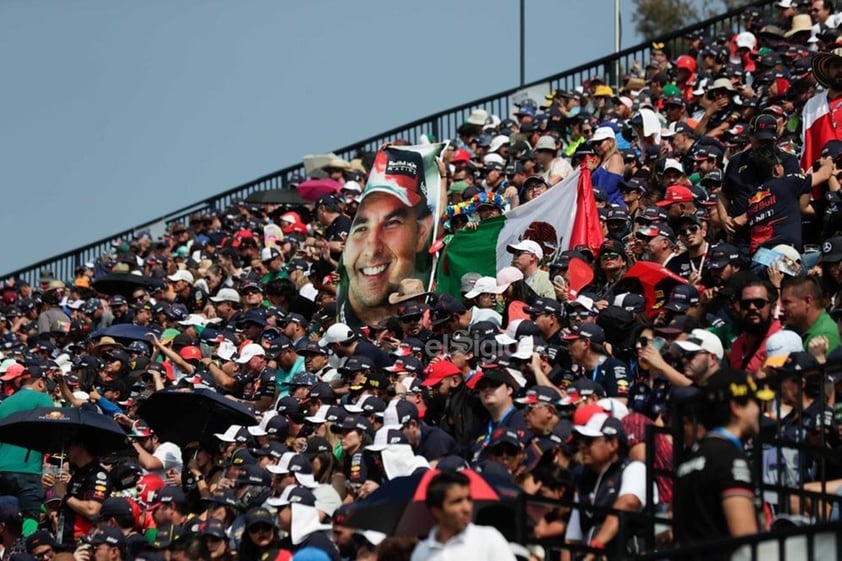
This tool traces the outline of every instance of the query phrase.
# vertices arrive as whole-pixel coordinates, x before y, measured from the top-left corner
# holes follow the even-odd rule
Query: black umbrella
[[[208,389],[199,388],[190,391],[170,390],[153,393],[139,408],[138,413],[163,440],[172,442],[182,446],[197,441],[210,434],[224,432],[232,424],[247,426],[259,424],[254,415],[246,406]]]
[[[96,279],[92,282],[92,288],[98,292],[110,295],[122,295],[126,297],[131,297],[132,293],[139,288],[148,288],[151,284],[152,280],[150,278],[129,273],[112,273]]]
[[[108,336],[124,344],[127,344],[133,341],[141,341],[149,344],[149,339],[146,334],[152,333],[159,337],[161,332],[156,328],[143,326],[132,324],[114,324],[106,328],[96,331],[89,336],[90,339],[98,339],[101,337]]]
[[[30,410],[14,413],[0,421],[0,442],[6,443],[41,452],[60,452],[66,448],[70,440],[83,440],[96,456],[126,448],[126,435],[120,425],[109,416],[78,408],[42,407]]]
[[[251,204],[269,204],[292,205],[306,205],[308,201],[304,200],[295,189],[289,188],[282,188],[263,191],[257,191],[250,194],[244,201]]]

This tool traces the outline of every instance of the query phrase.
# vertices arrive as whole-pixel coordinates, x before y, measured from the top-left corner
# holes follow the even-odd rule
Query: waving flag
[[[580,169],[535,199],[507,212],[503,216],[482,221],[475,230],[464,229],[457,232],[443,251],[437,275],[436,291],[458,295],[462,274],[474,272],[493,277],[498,270],[511,264],[512,254],[507,251],[506,246],[528,238],[536,242],[544,249],[544,263],[551,262],[561,252],[581,243],[595,249],[603,242],[590,179],[590,170]]]

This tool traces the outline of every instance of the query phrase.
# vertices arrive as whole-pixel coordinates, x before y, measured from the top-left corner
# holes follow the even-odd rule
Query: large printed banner
[[[430,286],[434,258],[429,253],[430,241],[435,239],[438,220],[443,199],[441,181],[436,160],[444,147],[441,143],[415,146],[391,146],[380,150],[377,154],[346,242],[339,268],[341,278],[338,297],[339,320],[353,327],[373,325],[388,316],[396,314],[397,303],[390,303],[390,295],[398,291],[399,283],[405,279],[418,279],[425,289]]]

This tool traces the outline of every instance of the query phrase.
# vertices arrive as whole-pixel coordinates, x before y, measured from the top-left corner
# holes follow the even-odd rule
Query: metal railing
[[[651,57],[651,42],[646,42],[533,82],[521,88],[514,88],[443,111],[428,116],[333,151],[338,156],[346,160],[354,158],[361,152],[373,152],[385,142],[400,139],[416,142],[422,134],[431,134],[439,139],[454,138],[460,125],[464,123],[473,109],[482,108],[494,115],[509,116],[514,106],[512,96],[523,89],[545,86],[547,90],[570,90],[595,77],[599,77],[608,83],[617,84],[617,74],[623,75],[637,62],[644,66]],[[5,274],[2,278],[22,278],[32,283],[37,283],[41,270],[50,270],[55,278],[73,279],[75,267],[109,252],[116,241],[134,238],[144,232],[162,228],[175,222],[185,222],[193,212],[220,212],[234,201],[243,199],[253,192],[285,187],[294,174],[304,174],[303,164],[296,164],[176,210],[137,226],[111,235],[86,245],[43,260],[23,268]],[[681,53],[688,33],[700,30],[707,36],[729,35],[739,29],[744,6],[721,15],[678,30],[655,40],[665,43],[668,53]],[[774,0],[762,0],[747,3],[769,14],[774,13]]]

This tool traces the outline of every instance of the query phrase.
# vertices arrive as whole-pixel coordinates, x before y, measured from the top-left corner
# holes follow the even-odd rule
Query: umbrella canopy
[[[435,522],[425,504],[427,489],[431,480],[440,470],[418,470],[408,477],[399,477],[387,482],[368,497],[354,505],[343,525],[356,529],[377,531],[396,536],[422,536],[428,534]],[[469,469],[465,469],[460,472],[467,476],[470,482],[471,495],[474,502],[474,518],[485,507],[491,504],[498,504],[501,499],[509,497],[497,490],[476,471]]]
[[[224,432],[232,424],[247,426],[259,424],[253,413],[244,405],[226,398],[218,393],[208,389],[199,388],[191,391],[170,390],[153,393],[139,408],[138,413],[163,440],[172,442],[182,446],[197,441],[210,434]]]
[[[644,295],[647,312],[650,317],[657,315],[667,300],[672,289],[679,284],[686,284],[687,281],[659,264],[646,261],[639,261],[631,267],[617,284],[614,291],[617,294],[624,292],[631,292]]]
[[[126,447],[126,435],[120,425],[110,417],[102,414],[78,408],[43,407],[11,414],[0,421],[0,441],[40,452],[60,452],[66,448],[70,440],[83,440],[95,455],[101,455]]]
[[[307,203],[294,188],[280,188],[278,189],[272,189],[264,191],[258,191],[250,194],[244,201],[251,204],[268,204],[291,205],[302,205]]]
[[[96,279],[92,282],[92,287],[96,292],[112,295],[122,295],[130,298],[132,294],[137,288],[146,288],[150,286],[152,280],[146,277],[129,273],[112,273]]]
[[[90,339],[97,339],[101,337],[108,336],[124,344],[134,341],[140,341],[149,343],[148,333],[154,333],[156,337],[160,337],[160,330],[156,328],[143,326],[132,324],[114,324],[106,328],[98,330],[90,335]]]
[[[303,199],[314,202],[324,195],[338,193],[341,189],[341,184],[331,179],[313,179],[302,182],[297,188],[298,192]]]

